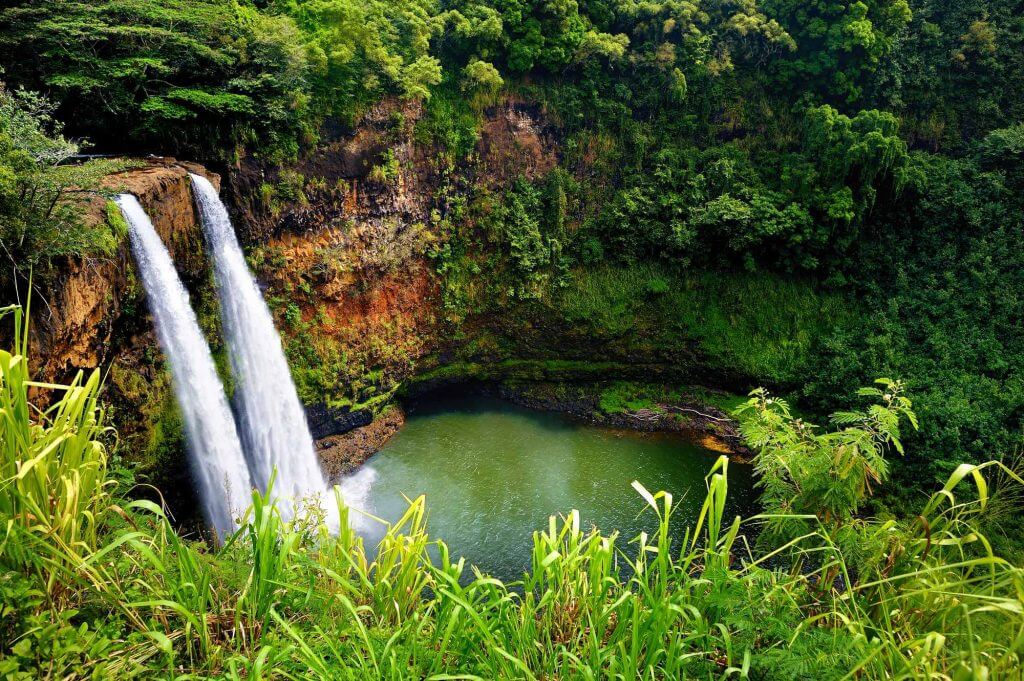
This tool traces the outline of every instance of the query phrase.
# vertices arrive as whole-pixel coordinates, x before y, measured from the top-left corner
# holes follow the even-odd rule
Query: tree
[[[296,21],[312,53],[316,71],[313,86],[320,113],[339,116],[351,124],[363,108],[389,93],[419,99],[430,97],[430,87],[441,81],[441,64],[430,52],[430,41],[433,35],[444,27],[444,21],[435,16],[433,4],[424,0],[401,2],[397,0],[278,0],[271,5],[274,9],[291,17]]]
[[[0,251],[11,267],[3,267],[3,279],[11,272],[24,277],[32,267],[46,269],[55,259],[70,255],[111,253],[118,243],[108,226],[87,227],[82,220],[80,206],[71,200],[76,196],[97,191],[100,177],[124,165],[109,161],[97,160],[79,164],[61,164],[79,151],[79,145],[62,136],[60,124],[52,118],[54,106],[39,94],[22,90],[11,92],[0,82]]]
[[[1005,174],[1009,185],[1018,191],[1024,190],[1024,123],[1005,128],[994,130],[983,139],[980,148],[980,159],[984,167],[996,170]]]
[[[463,70],[463,89],[471,92],[489,94],[493,94],[499,91],[504,84],[499,72],[491,63],[477,59],[470,62]]]
[[[797,49],[790,57],[777,60],[774,64],[777,79],[787,86],[802,92],[810,86],[816,88],[821,95],[847,102],[856,102],[863,97],[865,80],[878,69],[883,59],[890,54],[900,33],[910,21],[912,14],[907,0],[859,0],[852,2],[833,0],[764,0],[762,8],[766,15],[777,21],[795,41]]]
[[[308,55],[293,21],[287,17],[262,13],[250,5],[226,0],[101,0],[89,3],[30,0],[0,11],[0,60],[9,67],[7,78],[31,88],[48,90],[59,105],[62,117],[73,124],[73,131],[121,151],[132,144],[158,151],[192,154],[200,158],[229,158],[239,144],[275,157],[293,156],[308,133]]]

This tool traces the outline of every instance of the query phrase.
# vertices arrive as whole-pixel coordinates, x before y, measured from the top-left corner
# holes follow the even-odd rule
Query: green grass
[[[613,414],[657,408],[656,396],[645,386],[627,382],[617,382],[601,391],[598,407],[605,413]]]
[[[684,352],[694,346],[703,358],[703,364],[724,373],[740,374],[760,381],[793,382],[809,358],[813,342],[832,328],[856,323],[857,311],[854,305],[839,296],[818,293],[807,283],[766,273],[696,272],[684,275],[674,274],[657,265],[637,265],[629,267],[606,267],[575,271],[570,285],[555,304],[568,321],[586,328],[598,338],[628,337],[664,350]]]
[[[420,383],[441,380],[508,380],[523,381],[566,380],[582,378],[600,378],[607,375],[627,371],[630,366],[616,362],[598,362],[585,360],[508,358],[500,361],[489,362],[458,361],[449,363],[421,372],[410,379],[409,383],[413,385]]]
[[[106,221],[114,236],[119,242],[124,240],[129,235],[129,227],[124,217],[116,203],[111,200],[106,200],[105,207]]]
[[[1019,678],[1024,646],[1024,571],[995,555],[977,528],[990,502],[987,480],[1000,464],[963,467],[907,521],[855,518],[836,539],[833,524],[810,516],[788,516],[808,529],[782,544],[750,544],[747,529],[786,514],[740,519],[725,516],[729,461],[721,457],[708,472],[705,503],[680,542],[668,530],[677,507],[671,494],[648,491],[635,482],[638,510],[657,516],[657,531],[628,538],[583,527],[578,512],[567,509],[533,534],[531,567],[518,582],[506,584],[468,566],[428,531],[426,501],[418,497],[372,551],[350,527],[352,512],[338,495],[338,532],[332,535],[315,505],[293,522],[283,521],[270,493],[256,494],[239,530],[218,547],[181,538],[159,507],[148,501],[125,502],[107,470],[97,374],[66,386],[33,384],[20,339],[13,353],[0,353],[0,674],[6,678],[457,679],[755,678],[760,679]],[[31,407],[28,387],[52,391],[56,401],[44,412]]]
[[[433,94],[426,104],[423,117],[416,121],[414,132],[414,138],[417,143],[427,146],[439,147],[440,159],[451,166],[464,159],[472,152],[477,142],[482,121],[482,117],[456,87],[449,84],[435,90]]]
[[[604,387],[600,394],[599,403],[600,409],[607,414],[622,413],[647,409],[658,409],[661,404],[693,403],[715,407],[729,415],[747,401],[747,397],[726,392],[708,389],[700,386],[688,386],[684,389],[662,384],[637,381],[616,381]]]

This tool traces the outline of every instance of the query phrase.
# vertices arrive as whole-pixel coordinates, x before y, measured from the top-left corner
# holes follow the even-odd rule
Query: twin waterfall
[[[187,441],[207,520],[220,537],[234,529],[239,512],[248,507],[252,484],[233,418],[207,343],[200,329],[187,292],[175,269],[169,253],[137,199],[130,195],[120,195],[116,201],[129,225],[129,238],[147,296],[158,338],[170,365],[175,392],[182,412]]]
[[[251,488],[265,490],[275,474],[273,492],[283,517],[294,516],[298,500],[311,500],[325,507],[328,523],[337,523],[332,494],[319,467],[313,442],[271,315],[244,258],[226,209],[212,184],[203,177],[192,174],[193,193],[213,261],[225,338],[235,384],[233,417],[207,345],[168,252],[138,201],[130,195],[121,195],[117,202],[128,222],[133,251],[141,273],[160,343],[167,357],[186,429],[189,449],[208,521],[221,537],[235,529],[239,518],[249,504]]]

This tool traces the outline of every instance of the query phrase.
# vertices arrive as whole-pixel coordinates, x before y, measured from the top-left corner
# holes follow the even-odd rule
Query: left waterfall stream
[[[237,528],[238,520],[251,501],[252,483],[233,416],[207,342],[201,331],[187,292],[177,273],[170,255],[142,206],[135,197],[125,194],[115,199],[129,226],[129,237],[159,342],[170,367],[174,389],[181,410],[190,460],[206,520],[220,539]]]

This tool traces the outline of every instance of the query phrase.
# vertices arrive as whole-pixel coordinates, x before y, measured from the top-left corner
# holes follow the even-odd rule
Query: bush
[[[87,226],[81,214],[82,196],[110,194],[109,190],[100,190],[100,181],[105,175],[129,167],[125,161],[92,160],[81,164],[63,164],[79,152],[79,146],[63,136],[61,125],[52,118],[53,106],[39,94],[21,90],[11,92],[0,82],[0,246],[17,276],[35,268],[45,277],[53,263],[63,257],[89,255],[112,255],[126,233],[121,220]],[[9,269],[0,277],[0,282],[7,281]]]

